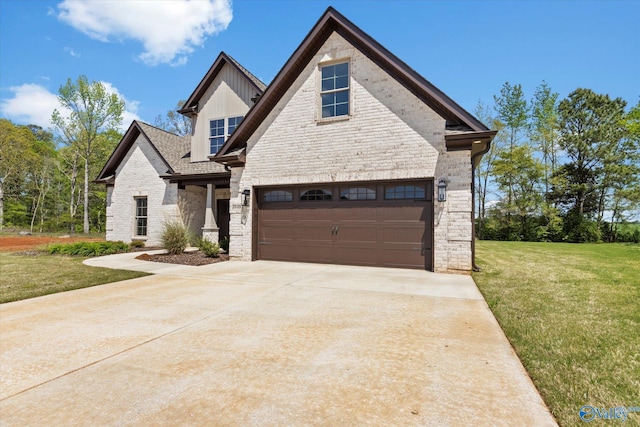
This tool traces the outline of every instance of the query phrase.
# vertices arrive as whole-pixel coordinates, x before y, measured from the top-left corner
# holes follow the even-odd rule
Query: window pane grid
[[[301,192],[300,197],[300,201],[323,201],[332,200],[332,191],[328,189],[312,189]]]
[[[136,232],[135,232],[137,236],[147,236],[147,206],[148,206],[146,197],[140,197],[135,199],[136,207],[136,215],[135,222]]]
[[[236,116],[227,118],[210,120],[210,154],[212,155],[218,152],[224,144],[226,140],[235,130],[239,126],[243,119],[243,116]]]
[[[341,188],[340,193],[340,200],[376,200],[376,190],[372,188],[362,187],[353,187],[349,188]]]
[[[241,122],[243,118],[243,116],[238,116],[236,117],[232,117],[228,119],[228,126],[227,135],[230,136]]]
[[[321,72],[322,76],[321,89],[321,114],[322,118],[341,116],[349,114],[349,75],[348,62],[322,67]]]
[[[283,190],[273,190],[264,193],[263,200],[266,202],[292,202],[293,198],[292,192]]]
[[[425,199],[425,190],[424,186],[406,185],[401,185],[399,186],[385,187],[385,199],[389,200],[398,199]]]

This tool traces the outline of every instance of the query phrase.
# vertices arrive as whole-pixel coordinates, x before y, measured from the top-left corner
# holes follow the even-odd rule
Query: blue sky
[[[544,79],[562,98],[578,87],[586,87],[636,105],[640,97],[640,1],[366,1],[344,0],[329,1],[207,0],[198,1],[166,0],[136,2],[123,0],[91,1],[0,0],[0,116],[21,124],[33,123],[47,127],[58,89],[69,78],[76,79],[80,75],[103,82],[127,101],[124,129],[133,118],[153,123],[157,115],[164,114],[190,95],[220,51],[224,50],[268,84],[330,4],[470,112],[480,100],[490,105],[505,81],[522,84],[526,97],[531,98],[536,86]]]

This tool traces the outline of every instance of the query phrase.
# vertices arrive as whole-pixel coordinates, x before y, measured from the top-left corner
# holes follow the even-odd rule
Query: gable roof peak
[[[330,5],[281,69],[260,98],[249,111],[242,122],[214,157],[221,158],[227,153],[244,145],[251,134],[255,131],[284,95],[309,62],[332,34],[337,33],[423,102],[428,105],[450,125],[463,127],[471,131],[489,131],[485,125],[374,39],[333,8]]]
[[[266,88],[267,85],[249,71],[236,60],[225,52],[221,51],[203,78],[190,96],[178,112],[184,115],[190,116],[197,112],[198,103],[202,97],[224,66],[226,64],[228,64],[238,71],[256,90],[260,95]]]

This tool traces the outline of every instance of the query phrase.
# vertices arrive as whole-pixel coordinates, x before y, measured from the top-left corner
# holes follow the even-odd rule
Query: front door
[[[229,208],[229,199],[217,199],[217,216],[216,220],[219,228],[219,240],[222,240],[224,237],[229,238],[229,223],[230,219]]]

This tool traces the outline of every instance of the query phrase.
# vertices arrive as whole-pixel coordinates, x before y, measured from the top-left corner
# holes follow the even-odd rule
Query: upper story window
[[[241,122],[243,118],[243,116],[238,116],[236,117],[232,117],[228,118],[228,123],[227,136],[230,136]]]
[[[323,66],[321,70],[322,79],[321,84],[321,118],[327,118],[349,115],[349,62]]]
[[[210,120],[210,154],[212,155],[217,153],[224,144],[226,140],[233,132],[241,122],[244,116],[236,116],[227,118]]]

